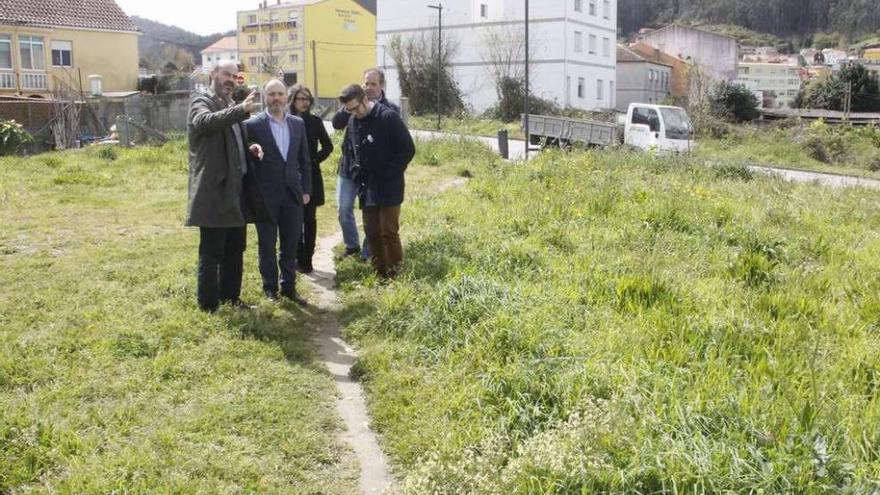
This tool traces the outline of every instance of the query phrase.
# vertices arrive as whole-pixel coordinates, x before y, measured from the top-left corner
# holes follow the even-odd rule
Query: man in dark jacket
[[[240,307],[243,254],[246,244],[246,221],[253,202],[261,200],[242,193],[250,190],[245,179],[248,168],[243,128],[241,124],[255,107],[255,97],[253,92],[240,104],[232,105],[230,97],[235,85],[233,80],[238,68],[234,62],[222,61],[211,71],[211,84],[208,92],[197,94],[191,101],[188,117],[189,181],[186,225],[200,227],[199,256],[197,282],[197,302],[202,310],[214,312],[223,301]],[[261,151],[255,146],[250,152],[256,154]]]
[[[404,196],[404,173],[415,152],[414,144],[408,130],[398,114],[386,106],[369,100],[361,86],[351,85],[343,89],[339,99],[351,116],[347,126],[344,147],[350,151],[350,169],[354,181],[358,186],[358,197],[363,216],[364,228],[371,247],[371,262],[381,277],[393,277],[399,269],[403,256],[399,233],[399,215]]]
[[[245,123],[249,139],[261,146],[264,154],[256,164],[256,175],[268,207],[275,221],[257,223],[259,265],[264,292],[270,300],[277,299],[279,284],[279,268],[281,295],[305,306],[305,300],[299,297],[295,289],[297,249],[302,231],[303,217],[303,206],[310,202],[312,189],[311,164],[304,121],[287,113],[287,91],[282,81],[273,78],[264,87],[264,94],[267,110]],[[280,237],[280,251],[276,257],[276,244]]]
[[[369,240],[365,239],[362,251],[359,243],[357,227],[354,214],[354,202],[357,195],[357,189],[349,170],[350,165],[347,150],[343,147],[338,170],[337,189],[337,196],[338,218],[342,232],[346,255],[354,255],[360,251],[361,259],[368,259],[370,253]],[[369,100],[386,106],[399,115],[400,111],[398,106],[386,99],[384,91],[385,81],[384,73],[379,68],[371,68],[363,72],[364,80],[363,87]],[[333,127],[338,130],[345,129],[351,116],[343,106],[337,111],[332,120]]]

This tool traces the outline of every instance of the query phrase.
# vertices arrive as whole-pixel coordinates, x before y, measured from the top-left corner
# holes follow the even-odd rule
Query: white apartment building
[[[615,107],[617,12],[617,0],[532,0],[529,7],[530,87],[533,94],[565,106],[583,109],[610,108]],[[442,31],[444,39],[452,39],[458,48],[452,63],[452,68],[465,102],[472,110],[480,112],[494,105],[498,100],[488,55],[489,40],[500,35],[507,43],[521,43],[524,29],[524,2],[520,0],[443,0]],[[396,101],[401,97],[397,69],[388,48],[394,37],[437,36],[438,10],[428,6],[439,4],[441,0],[380,0],[377,7],[377,65],[386,72],[386,92],[388,97]],[[519,56],[519,66],[525,61]]]
[[[765,108],[790,108],[790,104],[794,101],[801,87],[800,68],[795,64],[744,62],[740,62],[738,68],[738,76],[733,82],[745,86],[757,94],[763,94],[762,105]]]
[[[201,51],[202,59],[202,73],[210,73],[214,66],[222,60],[230,60],[238,63],[238,45],[236,36],[229,36],[223,38]]]

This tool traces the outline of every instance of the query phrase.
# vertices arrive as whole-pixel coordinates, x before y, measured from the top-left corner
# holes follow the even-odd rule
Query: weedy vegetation
[[[880,489],[880,326],[877,273],[880,268],[880,200],[873,190],[833,189],[757,176],[738,166],[706,167],[699,158],[659,157],[630,152],[547,153],[526,164],[505,164],[487,152],[467,151],[475,162],[467,188],[406,204],[403,209],[406,267],[400,279],[382,284],[345,263],[339,277],[346,292],[346,332],[363,350],[356,371],[367,387],[374,422],[402,476],[401,492],[415,494],[728,493],[873,493]]]

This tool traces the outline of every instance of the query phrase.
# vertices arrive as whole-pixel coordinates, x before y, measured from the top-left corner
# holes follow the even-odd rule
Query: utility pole
[[[314,97],[319,98],[318,87],[317,59],[316,56],[316,41],[312,39],[311,44],[312,55],[313,69],[313,76],[314,82],[313,80]]]
[[[524,24],[525,34],[524,40],[525,42],[525,83],[524,108],[524,119],[525,147],[525,160],[528,161],[528,157],[530,145],[529,122],[530,97],[529,76],[529,0],[525,0]]]
[[[844,121],[848,126],[850,123],[850,118],[852,94],[852,83],[848,82],[845,92],[844,99]]]
[[[437,59],[437,88],[436,92],[437,106],[437,130],[441,130],[441,100],[442,78],[442,14],[443,6],[439,1],[437,5],[428,5],[429,8],[438,10],[438,36]]]

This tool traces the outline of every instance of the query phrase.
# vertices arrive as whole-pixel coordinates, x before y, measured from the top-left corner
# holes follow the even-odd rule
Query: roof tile
[[[113,0],[0,0],[0,24],[24,25],[54,27],[69,27],[121,31],[138,31],[137,27]]]

